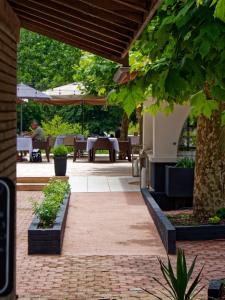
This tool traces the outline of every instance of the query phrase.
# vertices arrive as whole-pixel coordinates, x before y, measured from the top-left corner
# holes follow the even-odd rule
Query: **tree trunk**
[[[143,105],[141,105],[137,107],[136,110],[136,116],[138,120],[139,128],[139,134],[140,138],[139,143],[141,146],[143,143],[143,115],[142,113],[143,109]]]
[[[120,139],[123,140],[127,140],[128,136],[128,135],[129,119],[126,113],[124,112],[121,124],[121,134]]]
[[[222,130],[220,114],[224,108],[221,103],[220,109],[213,113],[210,119],[208,119],[202,115],[198,117],[197,128],[196,153],[195,181],[194,192],[194,214],[196,218],[207,218],[214,215],[218,208],[225,207],[225,153],[221,153],[220,140]]]
[[[121,132],[120,139],[123,140],[127,140],[128,138],[128,132],[129,124],[129,120],[128,116],[126,112],[124,112],[123,117],[121,123]],[[121,159],[121,160],[126,158],[126,153],[123,153],[121,150],[119,153],[119,159]]]

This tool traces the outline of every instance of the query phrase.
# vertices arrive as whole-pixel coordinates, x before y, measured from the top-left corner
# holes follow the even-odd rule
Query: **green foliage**
[[[40,222],[39,226],[43,228],[51,228],[53,225],[60,207],[64,199],[65,194],[69,193],[70,189],[69,183],[68,182],[56,179],[54,179],[50,181],[50,182],[44,189],[43,191],[44,195],[44,199],[42,202],[34,201],[32,199],[32,204],[33,214],[34,214],[38,217]]]
[[[113,105],[117,104],[122,106],[122,107],[129,117],[139,104],[143,103],[146,98],[146,92],[143,85],[143,81],[142,80],[138,80],[134,82],[130,82],[126,85],[121,86],[116,89],[110,91],[107,98],[109,103],[109,104]]]
[[[169,256],[168,259],[168,265],[167,267],[159,257],[158,259],[160,266],[161,271],[163,276],[166,281],[167,285],[162,284],[157,278],[152,278],[162,287],[161,291],[167,298],[165,299],[182,300],[188,300],[195,299],[196,297],[203,288],[203,287],[196,291],[201,280],[201,276],[203,268],[193,280],[191,284],[190,281],[195,267],[197,256],[194,259],[189,269],[187,267],[185,255],[184,250],[178,249],[177,257],[176,270],[174,272]],[[163,300],[164,299],[154,295],[151,291],[145,290],[145,291],[159,299]],[[175,274],[176,271],[176,275]]]
[[[81,82],[84,84],[87,93],[93,95],[103,96],[107,94],[107,92],[111,89],[117,85],[113,80],[113,77],[118,67],[118,64],[95,55],[85,52],[84,51],[82,56],[78,63],[74,64],[73,69],[73,73],[74,73],[73,77],[74,81]]]
[[[194,168],[195,166],[195,161],[192,159],[185,157],[186,158],[179,159],[177,162],[176,167],[181,168]]]
[[[59,146],[55,146],[53,149],[53,152],[54,156],[66,156],[68,153],[67,147],[63,145],[57,145]]]
[[[17,82],[23,82],[36,88],[42,90],[73,82],[73,71],[72,66],[78,63],[82,54],[82,51],[76,48],[29,31],[24,29],[21,30],[20,42],[18,46],[17,75]]]
[[[166,110],[166,114],[173,110],[173,103],[183,104],[190,100],[193,114],[198,115],[202,114],[209,118],[212,112],[218,108],[218,103],[225,100],[225,74],[222,66],[225,64],[225,55],[224,51],[225,43],[225,24],[213,16],[214,10],[214,6],[210,6],[210,1],[203,1],[202,5],[197,6],[195,0],[164,0],[155,17],[150,23],[142,35],[140,39],[134,46],[132,55],[133,69],[139,70],[139,75],[137,79],[130,83],[127,89],[133,93],[138,100],[133,101],[129,99],[126,104],[127,93],[120,91],[126,88],[122,87],[115,91],[110,96],[114,101],[134,107],[134,102],[141,101],[150,94],[158,101],[148,109],[152,114],[162,110],[161,103],[167,103]],[[135,59],[135,52],[139,61],[146,61],[146,64],[138,64]],[[141,91],[141,95],[135,95],[136,89]],[[207,86],[208,91],[204,88]]]
[[[65,134],[81,134],[82,130],[81,125],[76,123],[77,124],[74,124],[63,121],[62,117],[55,115],[54,118],[49,121],[44,122],[44,120],[42,123],[42,127],[46,136],[48,135],[55,136]],[[88,133],[86,129],[85,131],[85,135],[88,135]]]
[[[221,219],[225,219],[225,208],[221,208],[217,210],[216,215],[217,216]]]
[[[218,102],[214,100],[208,100],[206,97],[205,93],[202,91],[201,91],[191,96],[190,101],[192,108],[192,114],[195,116],[202,114],[208,118],[210,118],[211,115],[214,110],[218,109]]]
[[[219,218],[216,214],[215,216],[209,218],[208,221],[209,224],[219,224],[221,220],[220,217]]]
[[[212,4],[210,5],[214,6],[215,4],[215,7],[214,16],[220,19],[225,22],[225,4],[224,0],[211,0]],[[201,5],[204,3],[204,0],[197,0],[197,2],[200,6]]]

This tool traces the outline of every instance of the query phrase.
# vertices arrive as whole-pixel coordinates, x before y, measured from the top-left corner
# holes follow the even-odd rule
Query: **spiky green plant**
[[[190,300],[194,299],[200,292],[204,287],[204,286],[197,290],[199,284],[201,280],[201,275],[203,268],[203,266],[200,271],[194,280],[190,283],[191,278],[193,271],[195,267],[197,256],[194,259],[188,271],[185,255],[184,250],[178,249],[177,257],[176,270],[176,275],[173,269],[170,258],[168,256],[168,265],[167,267],[159,257],[158,259],[163,277],[166,281],[166,284],[161,283],[159,280],[153,277],[153,278],[163,289],[159,290],[163,295],[167,297],[166,299],[176,300]],[[161,300],[165,299],[155,295],[151,292],[145,289],[143,290],[152,295],[157,299]]]

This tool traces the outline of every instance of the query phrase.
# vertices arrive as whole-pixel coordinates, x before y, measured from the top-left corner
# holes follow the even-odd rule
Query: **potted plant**
[[[42,202],[38,201],[32,200],[32,206],[34,217],[30,226],[28,230],[28,254],[60,254],[62,246],[65,228],[68,209],[70,196],[70,186],[68,182],[57,179],[52,179],[50,182],[43,190],[44,198]]]
[[[55,174],[57,176],[65,176],[67,167],[67,156],[68,152],[66,147],[63,145],[59,145],[55,147],[54,146],[53,152],[54,156],[54,160]]]
[[[175,166],[166,166],[165,173],[165,191],[167,196],[170,197],[193,197],[194,177],[194,172],[195,162],[193,159],[187,158],[183,158],[179,160]]]
[[[193,276],[193,272],[196,264],[197,256],[193,259],[191,266],[188,268],[184,251],[182,249],[178,249],[176,261],[176,270],[172,265],[170,258],[168,256],[168,261],[167,266],[159,257],[158,259],[160,267],[164,280],[163,282],[154,277],[153,279],[159,286],[161,288],[162,298],[157,296],[152,292],[146,289],[141,289],[149,294],[160,300],[166,299],[177,300],[194,300],[203,289],[205,286],[199,287],[202,277],[203,265],[197,275]]]

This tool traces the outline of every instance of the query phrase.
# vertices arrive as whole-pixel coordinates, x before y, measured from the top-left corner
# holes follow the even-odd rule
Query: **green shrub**
[[[53,152],[54,156],[64,156],[68,154],[68,150],[67,150],[66,146],[62,145],[59,145],[53,148]]]
[[[221,220],[217,215],[214,216],[209,218],[208,221],[209,224],[219,224]]]
[[[40,222],[39,224],[41,228],[51,228],[53,225],[60,207],[64,199],[65,194],[69,192],[70,190],[70,186],[68,182],[56,179],[54,179],[50,181],[50,182],[44,189],[43,191],[44,195],[44,199],[42,202],[34,201],[32,199],[32,204],[33,214],[34,214],[38,217]]]
[[[179,159],[177,162],[176,167],[181,168],[194,168],[195,166],[195,161],[192,159],[186,157],[186,158]]]
[[[221,208],[217,210],[216,215],[217,216],[221,219],[225,219],[225,208]]]
[[[193,271],[195,267],[197,257],[195,257],[188,271],[185,255],[183,250],[178,249],[177,258],[176,269],[176,273],[173,269],[169,256],[168,259],[168,265],[167,267],[159,257],[158,259],[161,271],[165,280],[167,284],[166,285],[162,283],[157,279],[153,278],[162,288],[161,291],[166,298],[161,298],[155,295],[151,292],[145,289],[143,290],[152,295],[156,298],[161,300],[165,299],[180,300],[191,300],[195,298],[204,287],[204,286],[197,290],[199,284],[201,280],[201,275],[203,268],[203,266],[197,276],[193,280],[191,284],[189,283],[191,279]]]
[[[81,134],[82,132],[82,128],[81,124],[77,123],[73,123],[64,122],[61,116],[55,115],[53,119],[47,122],[42,122],[42,127],[44,131],[45,136],[51,135],[52,136],[62,135],[67,134]],[[88,130],[85,130],[84,133],[85,136],[88,136]]]

